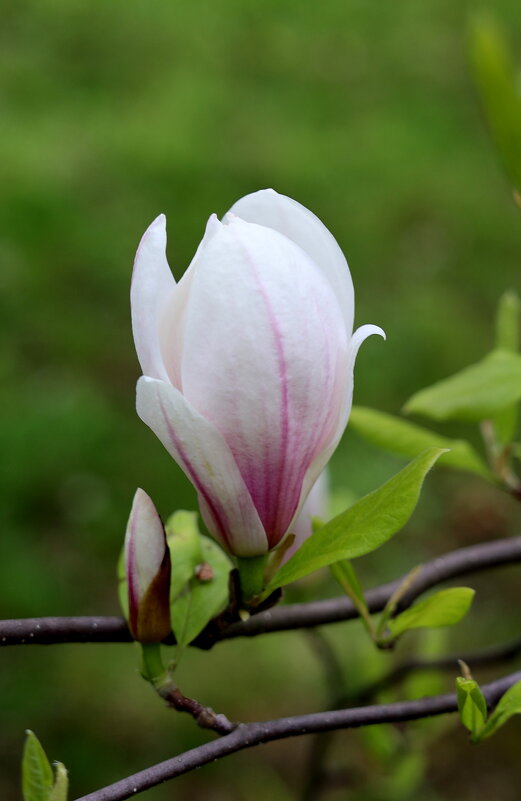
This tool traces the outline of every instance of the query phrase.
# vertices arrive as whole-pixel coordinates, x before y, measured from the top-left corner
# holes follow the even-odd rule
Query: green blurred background
[[[487,135],[468,70],[465,26],[472,4],[450,0],[309,0],[1,0],[0,55],[0,454],[0,616],[118,613],[114,573],[134,489],[145,487],[164,516],[177,507],[194,507],[195,493],[134,410],[134,386],[139,373],[130,331],[128,295],[132,258],[142,232],[159,211],[168,214],[170,262],[178,278],[189,263],[212,211],[221,215],[241,195],[269,185],[297,199],[316,212],[334,233],[349,259],[357,294],[356,323],[375,322],[387,331],[387,344],[375,338],[364,345],[357,364],[355,401],[396,413],[411,392],[478,359],[491,345],[495,304],[505,288],[520,289],[521,221]],[[137,674],[137,653],[128,645],[9,648],[0,653],[0,798],[20,799],[18,772],[24,728],[35,729],[51,757],[69,766],[74,798],[208,739],[190,720],[165,709]],[[323,797],[367,801],[518,800],[521,729],[515,721],[486,745],[471,749],[464,731],[448,721],[338,735],[330,759],[345,781]],[[209,653],[188,652],[179,671],[180,687],[233,718],[256,719],[321,709],[327,702],[323,673],[307,634],[296,633],[222,644]],[[515,532],[520,513],[508,498],[474,480],[440,471],[430,479],[418,511],[404,533],[380,553],[360,562],[367,585],[391,578],[425,558],[463,544]],[[147,799],[299,799],[310,744],[302,739],[247,752],[142,795]],[[397,658],[412,648],[438,653],[499,642],[515,634],[520,598],[514,569],[468,582],[480,591],[471,617],[449,636],[404,639]],[[402,464],[347,433],[332,463],[335,504],[373,488]],[[357,624],[342,624],[324,632],[338,650],[351,689],[385,668],[395,657],[372,653]],[[521,16],[518,0],[488,0],[480,5],[494,10],[521,52]],[[292,592],[302,598],[337,593],[325,575]],[[452,676],[403,686],[399,697],[450,687]]]

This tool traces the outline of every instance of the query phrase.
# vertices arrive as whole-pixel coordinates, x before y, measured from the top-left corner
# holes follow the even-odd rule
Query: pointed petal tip
[[[386,334],[381,327],[371,324],[368,324],[361,326],[353,333],[350,344],[351,358],[351,363],[353,364],[361,344],[365,341],[365,339],[372,335],[377,335],[386,340]]]
[[[145,231],[141,239],[139,247],[146,243],[149,238],[155,234],[166,237],[166,217],[164,213],[161,213],[151,222]]]

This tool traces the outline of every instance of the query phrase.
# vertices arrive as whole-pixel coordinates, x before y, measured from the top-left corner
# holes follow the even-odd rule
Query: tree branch
[[[359,616],[354,604],[347,597],[343,597],[308,603],[284,605],[252,615],[249,619],[217,626],[212,622],[192,644],[201,648],[210,648],[220,640],[244,636],[249,637],[271,632],[311,627],[353,619]],[[27,644],[43,644],[101,642],[131,642],[132,638],[123,617],[54,617],[30,618],[0,621],[0,646]],[[400,603],[399,609],[405,608],[425,591],[444,581],[471,573],[521,561],[521,537],[501,539],[456,550],[426,563],[407,594]],[[374,613],[382,610],[390,597],[406,576],[367,591],[366,599],[370,612]],[[165,643],[173,644],[175,639],[169,638]]]
[[[403,702],[323,712],[276,719],[271,721],[241,724],[231,733],[211,742],[202,745],[76,800],[81,801],[122,801],[161,783],[231,754],[266,742],[314,733],[386,723],[403,722],[457,711],[457,696],[452,693]],[[521,670],[482,687],[487,703],[493,708],[504,692],[521,679]]]
[[[407,678],[411,673],[421,671],[456,671],[460,660],[464,661],[471,669],[501,664],[513,660],[521,654],[521,637],[502,645],[495,646],[479,651],[451,655],[439,658],[427,659],[413,658],[399,663],[382,676],[366,686],[356,690],[352,695],[346,694],[342,699],[342,703],[356,702],[361,703],[368,703],[380,692],[394,686]]]
[[[230,733],[239,725],[230,721],[224,714],[216,713],[210,707],[206,707],[196,700],[185,696],[175,685],[167,685],[156,689],[160,697],[165,701],[168,706],[173,708],[180,712],[184,712],[190,714],[201,728],[210,729],[221,735]]]

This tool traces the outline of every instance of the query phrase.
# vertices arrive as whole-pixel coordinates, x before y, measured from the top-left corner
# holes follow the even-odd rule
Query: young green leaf
[[[203,562],[202,542],[197,520],[197,513],[183,510],[179,510],[170,516],[165,526],[167,537],[167,543],[170,550],[171,562],[171,585],[170,594],[172,602],[179,595],[193,576],[196,566]]]
[[[345,559],[351,559],[369,553],[382,545],[401,529],[409,519],[416,505],[425,476],[444,451],[434,448],[424,452],[378,489],[365,496],[351,507],[319,528],[276,573],[265,590],[267,594],[314,571]]]
[[[375,637],[375,631],[365,599],[362,589],[355,571],[351,563],[347,560],[334,563],[330,567],[332,574],[348,597],[352,600],[356,607],[367,630],[371,637]]]
[[[521,191],[521,97],[516,63],[501,29],[493,18],[484,14],[474,16],[470,29],[470,51],[475,80],[480,94],[487,121],[507,175],[517,191]]]
[[[495,483],[495,477],[481,458],[467,441],[448,438],[403,419],[370,408],[354,406],[351,412],[349,424],[350,428],[375,445],[391,452],[409,457],[413,457],[427,448],[434,447],[451,449],[440,457],[439,464],[467,471],[478,475]]]
[[[468,613],[474,594],[474,589],[459,587],[439,591],[422,601],[415,604],[387,622],[387,626],[394,638],[408,630],[418,628],[451,626],[456,624]]]
[[[496,321],[496,348],[513,352],[517,352],[519,348],[519,321],[521,309],[520,301],[516,292],[512,290],[507,290],[501,297],[498,305],[498,309]]]
[[[486,723],[477,736],[476,741],[480,741],[487,738],[493,734],[513,716],[517,714],[521,714],[521,680],[515,684],[503,695]]]
[[[487,706],[486,701],[476,681],[475,680],[462,677],[456,678],[456,688],[459,714],[463,724],[470,732],[474,740],[486,722],[487,716]]]
[[[490,417],[521,399],[521,355],[502,350],[495,350],[478,363],[469,367],[454,375],[418,392],[410,398],[405,407],[406,413],[417,413],[436,420],[447,420],[480,421]]]
[[[180,647],[186,646],[202,631],[209,621],[223,610],[228,600],[228,585],[229,575],[232,565],[228,557],[214,541],[201,535],[199,539],[200,557],[199,562],[192,567],[191,577],[180,589],[177,595],[171,594],[171,619],[173,632]],[[174,555],[177,551],[176,546],[176,537],[172,537],[172,570],[174,566]]]
[[[516,353],[519,347],[519,331],[520,303],[517,294],[513,291],[507,291],[500,297],[496,322],[496,348]],[[510,443],[516,433],[518,417],[517,404],[513,404],[497,414],[493,419],[495,435],[498,441],[503,445]]]
[[[55,780],[51,793],[49,797],[49,801],[67,801],[68,793],[68,774],[65,767],[62,763],[58,762],[54,764]]]
[[[51,766],[47,757],[39,741],[32,731],[27,730],[22,761],[22,789],[24,801],[49,801],[50,795],[53,788],[53,774]]]

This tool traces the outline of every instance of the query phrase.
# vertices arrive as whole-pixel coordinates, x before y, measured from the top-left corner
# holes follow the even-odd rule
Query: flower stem
[[[151,683],[155,687],[163,681],[166,673],[161,654],[161,646],[157,643],[152,643],[148,644],[141,644],[142,666],[142,673],[145,679]]]
[[[265,579],[264,574],[268,557],[267,553],[262,555],[254,557],[238,557],[237,562],[240,578],[241,592],[243,601],[248,602],[260,595],[265,585]]]

